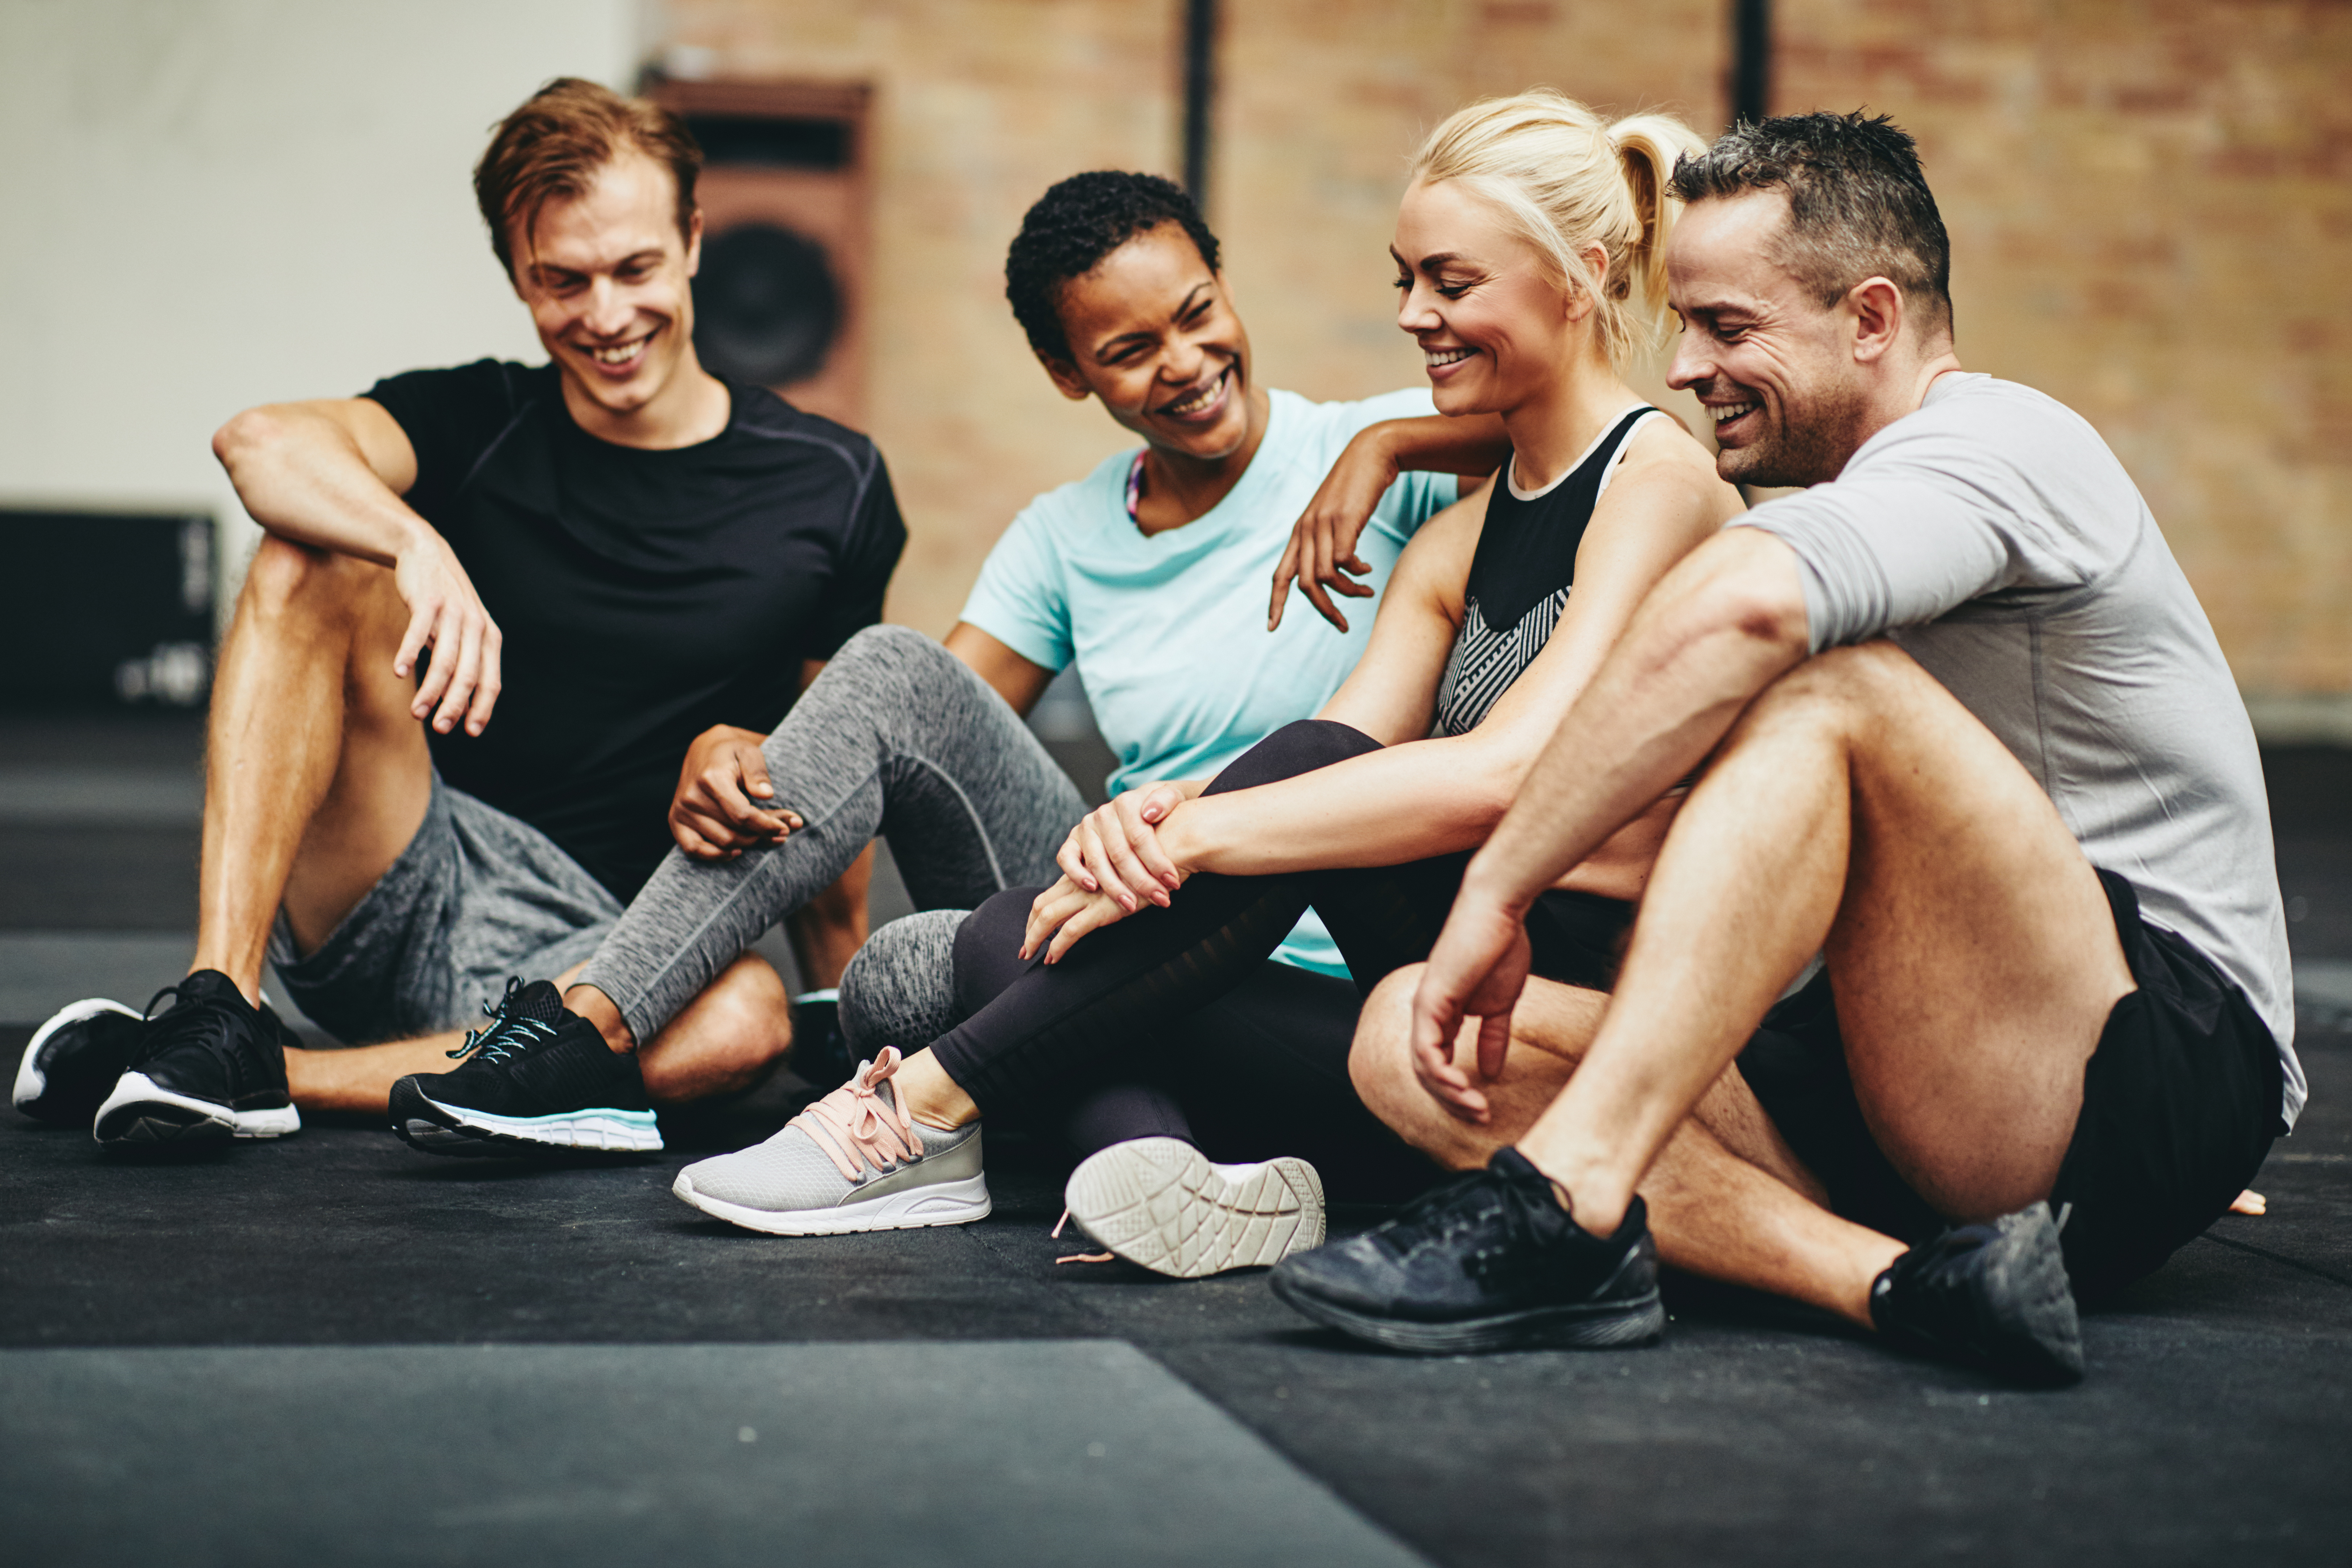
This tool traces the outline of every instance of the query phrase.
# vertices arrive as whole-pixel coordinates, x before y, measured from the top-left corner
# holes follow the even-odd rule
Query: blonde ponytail
[[[1606,124],[1584,105],[1551,89],[1535,89],[1517,95],[1475,103],[1454,113],[1431,134],[1412,162],[1412,179],[1420,184],[1455,183],[1487,201],[1546,260],[1560,282],[1593,300],[1596,334],[1610,363],[1621,370],[1659,340],[1665,312],[1664,250],[1679,203],[1670,193],[1674,166],[1682,154],[1705,151],[1703,141],[1670,115],[1645,114]],[[1585,253],[1597,244],[1604,258],[1597,273]]]

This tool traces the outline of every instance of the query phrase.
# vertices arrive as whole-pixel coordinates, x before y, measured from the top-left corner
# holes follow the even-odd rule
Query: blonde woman
[[[980,1177],[975,1134],[982,1113],[1050,1103],[1123,1054],[1140,1057],[1171,1022],[1242,983],[1310,904],[1325,918],[1360,990],[1428,954],[1467,858],[1501,817],[1522,777],[1654,583],[1740,509],[1698,442],[1633,393],[1622,374],[1664,323],[1663,246],[1675,212],[1664,189],[1675,157],[1702,144],[1677,121],[1651,115],[1609,124],[1564,95],[1538,90],[1462,110],[1415,156],[1393,243],[1402,328],[1419,342],[1441,412],[1500,415],[1512,456],[1495,481],[1426,524],[1396,565],[1361,662],[1317,718],[1279,730],[1212,780],[1162,784],[1121,795],[1075,828],[1060,854],[1061,881],[998,895],[967,921],[957,940],[957,986],[971,1015],[925,1054],[883,1056],[764,1145],[687,1168],[679,1195],[755,1194],[760,1229],[852,1230],[868,1205],[876,1226],[908,1223],[935,1181],[942,1224]],[[1299,1160],[1217,1167],[1192,1143],[1162,1135],[1117,1142],[1084,1162],[1071,1179],[1071,1214],[1104,1246],[1167,1273],[1266,1263],[1320,1239],[1320,1184]],[[1603,989],[1669,806],[1664,804],[1564,879],[1528,921],[1537,973]],[[1234,1098],[1249,1099],[1265,1076],[1244,1055],[1220,1064]],[[1263,1159],[1273,1145],[1213,1152]],[[1322,1073],[1347,1092],[1341,1058]],[[1278,1139],[1284,1106],[1262,1121]]]

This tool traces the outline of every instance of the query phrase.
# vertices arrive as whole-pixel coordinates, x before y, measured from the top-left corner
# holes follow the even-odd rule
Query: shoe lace
[[[1996,1237],[1988,1226],[1969,1226],[1951,1227],[1899,1263],[1891,1283],[1909,1294],[1918,1310],[1924,1310],[1948,1331],[1966,1331],[1973,1328],[1975,1316],[1971,1275],[1976,1255]]]
[[[168,996],[173,999],[173,1026],[169,1034],[154,1030],[145,1031],[137,1061],[148,1060],[167,1046],[193,1042],[201,1044],[221,1056],[228,1057],[233,1025],[242,1020],[235,1005],[225,996],[184,990],[183,984],[162,987],[149,1000],[142,1015],[149,1023],[157,1019],[156,1004]]]
[[[525,984],[520,977],[510,977],[501,998],[495,1004],[485,1001],[481,1010],[493,1020],[481,1029],[469,1030],[459,1047],[446,1053],[448,1059],[460,1060],[478,1054],[482,1061],[503,1062],[519,1057],[555,1036],[556,1027],[542,1021],[512,1013],[513,1005]]]
[[[1416,1196],[1374,1233],[1383,1235],[1400,1253],[1430,1242],[1444,1247],[1465,1234],[1486,1230],[1499,1221],[1510,1247],[1516,1248],[1538,1239],[1525,1202],[1515,1202],[1507,1184],[1483,1170],[1469,1172]]]
[[[1086,1263],[1099,1263],[1112,1261],[1116,1254],[1105,1250],[1056,1257],[1056,1266],[1076,1262]],[[1059,1239],[1071,1216],[1066,1207],[1049,1234],[1049,1239]]]
[[[862,1179],[863,1164],[878,1171],[922,1158],[919,1136],[913,1130],[910,1118],[896,1096],[885,1099],[879,1089],[895,1072],[902,1060],[896,1047],[886,1047],[876,1058],[861,1064],[848,1081],[806,1108],[786,1125],[799,1127],[831,1159],[845,1178],[854,1183]]]

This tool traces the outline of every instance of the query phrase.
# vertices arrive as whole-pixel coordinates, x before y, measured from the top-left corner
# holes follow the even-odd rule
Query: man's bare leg
[[[749,1089],[786,1052],[792,1037],[784,983],[764,958],[748,952],[725,970],[638,1057],[648,1097],[657,1105],[678,1104]],[[465,1031],[452,1032],[367,1047],[288,1052],[289,1088],[302,1110],[381,1116],[388,1114],[390,1089],[403,1076],[446,1073],[457,1066],[446,1054],[461,1046]],[[602,997],[591,988],[572,988],[565,1000],[576,1012],[583,997]],[[584,960],[555,978],[559,989],[569,987],[585,965]]]
[[[391,671],[407,616],[386,568],[271,538],[256,553],[221,659],[210,717],[197,949],[190,969],[217,969],[257,1004],[269,931],[282,905],[299,950],[315,951],[400,857],[424,819],[431,791],[431,763],[422,723],[409,712],[414,686]],[[790,1037],[782,983],[766,962],[746,954],[649,1046],[639,1064],[656,1102],[676,1102],[748,1085],[783,1051]],[[391,1087],[407,1074],[446,1072],[463,1031],[356,1048],[287,1052],[289,1089],[300,1109],[386,1114]]]
[[[1903,1243],[1832,1215],[1819,1184],[1798,1162],[1735,1069],[1727,1069],[1661,1152],[1639,1187],[1663,1261],[1686,1271],[1805,1301],[1869,1328],[1871,1284],[1905,1248]],[[1411,1001],[1423,967],[1415,964],[1385,978],[1364,1004],[1350,1059],[1350,1076],[1368,1107],[1409,1143],[1454,1170],[1481,1169],[1496,1151],[1518,1140],[1568,1082],[1608,1006],[1605,995],[1538,979],[1530,981],[1514,1017],[1512,1047],[1501,1079],[1482,1083],[1492,1114],[1480,1125],[1452,1116],[1419,1085],[1411,1063]],[[1456,1038],[1455,1065],[1475,1075],[1476,1028],[1472,1019]]]
[[[392,865],[421,825],[430,797],[431,764],[423,727],[408,711],[414,688],[391,668],[407,617],[387,568],[269,537],[254,557],[222,655],[211,705],[196,952],[191,968],[223,972],[257,1005],[269,933],[282,904],[301,949],[314,950]]]
[[[1601,1235],[1613,1231],[1644,1172],[1810,953],[1825,942],[1856,1093],[1875,1138],[1903,1177],[1937,1210],[1965,1222],[2009,1213],[2049,1194],[2079,1111],[2084,1068],[2115,1001],[2133,989],[2104,891],[2048,798],[2010,752],[1922,668],[1888,643],[1825,653],[1790,673],[1752,703],[1684,806],[1659,858],[1612,1001],[1578,1071],[1517,1146],[1570,1194],[1579,1224]]]

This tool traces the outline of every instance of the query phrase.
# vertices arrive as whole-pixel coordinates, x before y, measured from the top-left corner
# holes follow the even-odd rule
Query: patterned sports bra
[[[1570,591],[1576,555],[1591,517],[1637,427],[1663,411],[1645,405],[1630,410],[1600,437],[1572,468],[1546,489],[1528,496],[1517,490],[1507,465],[1503,483],[1493,488],[1465,587],[1465,618],[1440,683],[1434,734],[1454,736],[1473,729],[1542,650],[1556,627]]]

